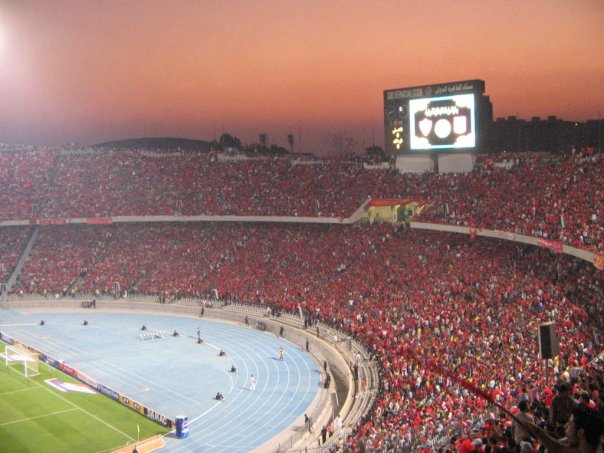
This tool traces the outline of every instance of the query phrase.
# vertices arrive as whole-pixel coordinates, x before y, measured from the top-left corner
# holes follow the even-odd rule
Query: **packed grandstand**
[[[378,395],[373,405],[336,447],[343,451],[409,451],[438,445],[443,449],[486,451],[514,443],[510,415],[525,398],[538,424],[550,422],[549,406],[561,383],[571,384],[574,396],[588,395],[586,403],[602,414],[601,334],[604,321],[604,157],[598,153],[504,155],[479,159],[474,170],[466,174],[402,174],[389,165],[373,165],[358,159],[317,159],[306,156],[252,157],[165,150],[71,150],[25,147],[0,151],[0,252],[0,278],[9,295],[53,297],[81,294],[93,297],[144,294],[170,301],[182,298],[213,299],[271,307],[282,312],[303,312],[309,323],[325,323],[362,343],[379,369]],[[420,208],[405,222],[345,222],[369,199],[412,199]],[[539,354],[535,333],[540,323],[555,320],[561,353],[550,361],[550,377]],[[494,230],[546,240],[542,248],[475,235],[481,230]],[[469,227],[470,235],[412,228],[414,222]],[[591,253],[591,261],[560,253],[565,245]],[[473,386],[462,386],[454,374]],[[218,223],[211,216],[229,216]]]

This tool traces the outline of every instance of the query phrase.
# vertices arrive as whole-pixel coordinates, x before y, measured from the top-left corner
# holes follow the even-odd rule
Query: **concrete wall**
[[[429,172],[433,171],[433,163],[431,157],[426,154],[421,155],[410,155],[400,156],[396,158],[395,166],[398,171],[402,173],[420,173]]]
[[[414,222],[410,223],[411,228],[466,234],[468,235],[473,233],[479,236],[505,240],[547,248],[541,240],[541,238],[527,236],[515,233],[497,230],[483,230],[483,229],[432,223]],[[562,253],[568,254],[589,262],[593,264],[594,260],[594,253],[583,249],[561,244]]]
[[[476,159],[474,155],[469,153],[454,153],[450,154],[444,153],[438,154],[438,169],[439,173],[467,173],[473,170],[475,161]]]

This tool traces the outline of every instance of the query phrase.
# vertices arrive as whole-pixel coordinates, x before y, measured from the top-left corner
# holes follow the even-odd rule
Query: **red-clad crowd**
[[[543,237],[578,247],[604,251],[604,232],[602,215],[604,211],[604,156],[600,154],[577,154],[577,155],[517,157],[511,157],[506,162],[510,165],[500,165],[490,160],[483,161],[473,172],[463,175],[448,177],[444,184],[449,191],[445,193],[433,191],[439,195],[425,194],[434,204],[423,212],[420,218],[427,221],[515,232],[534,237]]]
[[[538,359],[536,334],[539,323],[555,320],[562,352],[552,363],[552,380],[592,359],[599,351],[595,340],[603,326],[604,298],[603,273],[589,264],[541,249],[520,246],[504,241],[472,240],[466,236],[418,231],[387,225],[338,226],[212,223],[206,224],[139,224],[100,226],[42,226],[38,241],[24,269],[20,285],[13,291],[112,293],[117,282],[120,291],[168,296],[218,297],[241,302],[267,304],[284,311],[295,311],[299,305],[311,321],[321,320],[361,340],[381,367],[379,399],[368,417],[346,441],[346,450],[357,451],[385,448],[395,451],[469,430],[479,418],[493,410],[484,399],[458,385],[441,371],[449,371],[476,385],[510,410],[524,387],[542,395],[546,388],[543,360]]]
[[[58,154],[57,150],[27,148],[14,151],[0,150],[0,192],[4,195],[0,201],[0,220],[7,220],[28,219],[36,217],[36,213],[46,197],[46,188],[53,179],[53,171],[55,167],[55,158]]]
[[[321,321],[353,336],[365,345],[381,368],[378,401],[342,448],[347,451],[404,451],[469,431],[483,415],[493,419],[493,406],[477,394],[482,392],[508,410],[516,407],[524,391],[547,409],[553,392],[537,353],[536,331],[539,323],[554,320],[562,352],[551,364],[553,383],[581,378],[599,350],[604,316],[604,273],[588,263],[544,250],[505,242],[413,230],[389,225],[306,225],[213,223],[136,223],[92,226],[80,225],[43,226],[12,292],[47,294],[154,294],[163,298],[214,297],[246,303],[265,304],[284,311],[304,310],[310,322]],[[30,149],[0,152],[1,220],[156,215],[238,215],[349,216],[367,198],[415,197],[429,201],[416,220],[502,230],[546,238],[600,251],[604,251],[604,160],[601,155],[516,156],[480,161],[474,171],[464,175],[402,174],[392,170],[366,168],[362,162],[337,160],[301,161],[288,157],[224,161],[215,153],[203,154],[117,150],[68,152],[62,150]],[[31,234],[30,227],[0,227],[0,275],[6,282]],[[477,393],[460,386],[453,375],[478,388]],[[597,393],[590,396],[597,409],[603,406]]]
[[[225,160],[217,153],[166,152],[115,149],[73,151],[45,149],[0,152],[0,190],[6,195],[0,202],[0,220],[73,218],[148,215],[265,215],[349,217],[368,197],[377,198],[414,197],[428,202],[429,206],[419,215],[418,220],[509,231],[546,238],[571,245],[604,251],[604,158],[599,154],[550,155],[546,154],[500,157],[496,159],[480,159],[473,171],[467,174],[402,174],[392,169],[377,168],[360,161],[337,159],[305,160],[290,156],[267,158]]]

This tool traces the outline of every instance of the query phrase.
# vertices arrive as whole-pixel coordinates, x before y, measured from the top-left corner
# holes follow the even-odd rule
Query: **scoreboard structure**
[[[385,151],[390,154],[438,154],[456,152],[471,152],[483,145],[483,140],[492,120],[492,106],[485,92],[485,82],[481,80],[468,80],[457,82],[384,90],[384,99]]]

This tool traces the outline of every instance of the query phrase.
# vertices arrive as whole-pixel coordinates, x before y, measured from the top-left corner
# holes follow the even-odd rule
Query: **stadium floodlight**
[[[32,377],[39,374],[38,363],[38,358],[36,354],[22,347],[12,345],[6,345],[4,354],[5,360],[5,364],[7,367],[12,366],[26,377]],[[18,365],[22,364],[22,368]]]

